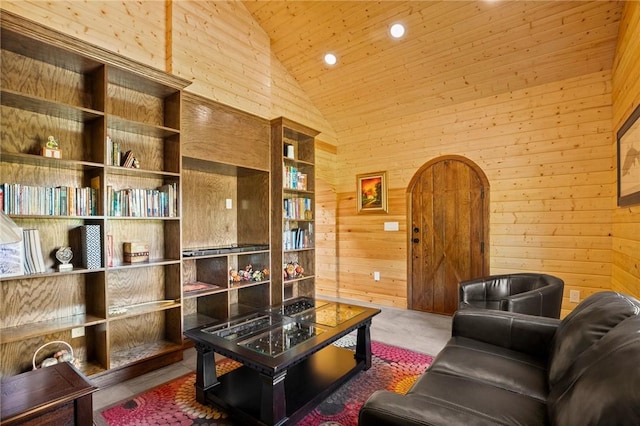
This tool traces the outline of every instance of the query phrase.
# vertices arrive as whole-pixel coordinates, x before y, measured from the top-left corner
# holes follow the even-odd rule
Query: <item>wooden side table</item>
[[[1,425],[70,425],[91,426],[93,422],[93,412],[92,395],[97,389],[72,364],[66,362],[31,371],[4,379],[1,384],[1,409],[0,413]]]

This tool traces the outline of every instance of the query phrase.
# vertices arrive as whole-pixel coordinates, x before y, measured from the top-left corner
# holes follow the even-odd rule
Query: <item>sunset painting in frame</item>
[[[386,171],[357,175],[357,201],[358,213],[375,213],[377,212],[384,213],[388,212],[387,179]]]

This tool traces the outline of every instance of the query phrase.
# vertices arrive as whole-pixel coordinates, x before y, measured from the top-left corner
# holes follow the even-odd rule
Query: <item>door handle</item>
[[[419,238],[414,238],[413,241],[413,243],[419,243],[420,239],[419,241]]]
[[[413,230],[414,233],[419,233],[419,231],[420,231],[418,227],[414,227]]]

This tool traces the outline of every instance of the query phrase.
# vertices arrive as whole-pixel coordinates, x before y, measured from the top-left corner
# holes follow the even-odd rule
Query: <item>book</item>
[[[107,235],[107,265],[108,267],[112,267],[113,265],[114,251],[113,239],[113,235],[108,234],[110,235]]]
[[[46,270],[40,241],[39,230],[35,229],[23,229],[24,265],[25,273],[28,274],[44,273]]]
[[[84,225],[80,227],[80,238],[82,266],[87,269],[100,269],[102,262],[100,225]]]

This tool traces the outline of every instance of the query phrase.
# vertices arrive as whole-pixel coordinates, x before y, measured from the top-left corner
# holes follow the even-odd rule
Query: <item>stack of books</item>
[[[23,236],[24,258],[24,266],[25,274],[33,274],[46,272],[46,269],[40,241],[39,230],[37,229],[23,229]]]

